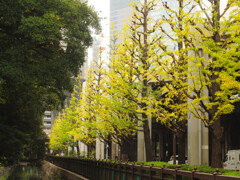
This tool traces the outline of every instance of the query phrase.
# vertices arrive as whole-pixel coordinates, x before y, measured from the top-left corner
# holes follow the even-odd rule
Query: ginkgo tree
[[[171,88],[168,94],[174,97],[185,97],[181,103],[170,102],[176,110],[187,103],[187,111],[191,112],[194,116],[202,121],[209,129],[212,140],[211,167],[221,167],[222,154],[221,149],[221,142],[224,129],[221,124],[221,116],[230,113],[234,110],[234,105],[239,99],[234,97],[239,91],[239,1],[228,1],[224,10],[220,13],[220,4],[224,1],[216,0],[208,1],[196,0],[194,1],[189,1],[179,13],[168,6],[168,3],[164,3],[164,8],[168,11],[167,16],[163,16],[163,19],[169,26],[171,33],[169,33],[163,28],[160,30],[171,40],[177,42],[177,51],[167,49],[168,44],[165,43],[161,48],[167,54],[169,59],[165,58],[170,63],[175,62],[175,59],[180,60],[184,60],[174,64],[174,66],[168,65],[162,67],[172,67],[166,69],[166,73],[171,82]],[[176,113],[172,113],[173,121],[176,117],[176,123],[181,116],[175,117]],[[183,10],[192,11],[192,14]],[[187,1],[177,1],[184,3]],[[172,23],[174,19],[176,23]],[[188,101],[185,100],[188,96]]]
[[[180,145],[178,147],[178,164],[185,164],[185,139],[187,131],[187,125],[188,101],[186,93],[188,90],[188,82],[186,73],[188,69],[189,53],[190,48],[187,45],[187,43],[184,38],[193,36],[195,34],[189,32],[190,26],[189,20],[193,15],[196,6],[191,0],[187,1],[179,0],[168,2],[166,1],[162,3],[162,10],[159,16],[161,17],[160,26],[162,41],[160,41],[158,46],[161,50],[159,57],[155,62],[154,70],[155,70],[153,75],[158,85],[155,89],[155,96],[152,111],[157,121],[159,121],[172,131],[177,140]]]
[[[220,119],[222,115],[231,113],[234,109],[234,103],[240,100],[234,96],[239,93],[239,25],[240,19],[239,14],[239,1],[229,1],[225,9],[220,15],[220,0],[212,0],[205,6],[206,1],[199,0],[191,1],[179,0],[177,9],[171,8],[166,1],[162,7],[167,13],[161,16],[158,9],[160,1],[154,0],[144,0],[143,4],[139,2],[132,3],[133,11],[130,24],[125,26],[120,37],[113,37],[116,42],[111,53],[109,71],[104,70],[101,58],[94,68],[90,70],[86,87],[78,103],[78,109],[77,118],[74,130],[70,133],[77,139],[93,145],[97,137],[106,142],[115,141],[121,146],[124,138],[133,137],[139,130],[143,131],[145,145],[146,161],[152,160],[152,149],[148,119],[153,115],[175,133],[180,140],[186,132],[187,113],[190,112],[210,129],[212,138],[212,167],[221,167],[221,140],[223,132]],[[151,84],[159,85],[158,89],[150,89]],[[179,153],[186,154],[182,148]]]
[[[136,118],[140,126],[143,126],[144,137],[147,161],[152,158],[152,154],[149,125],[148,120],[153,115],[157,121],[160,121],[174,132],[181,139],[181,143],[185,144],[185,138],[187,119],[187,97],[184,90],[187,90],[187,79],[183,72],[187,66],[187,58],[184,57],[188,54],[188,49],[183,48],[183,38],[182,22],[188,22],[188,16],[183,14],[183,6],[182,1],[179,1],[179,12],[176,12],[168,7],[165,2],[164,7],[168,13],[168,17],[161,16],[160,10],[156,8],[160,1],[144,1],[144,4],[138,3],[133,5],[134,12],[131,18],[131,24],[123,29],[122,38],[114,53],[112,55],[111,61],[113,68],[113,75],[111,75],[111,81],[118,90],[119,94],[121,92],[123,97],[135,104],[134,108],[135,112],[133,117]],[[180,157],[184,157],[179,162],[185,163],[185,146],[179,146],[180,150]],[[167,31],[164,27],[172,27],[172,32]],[[158,89],[151,89],[150,86],[158,86]],[[132,29],[128,34],[125,29]],[[172,47],[176,44],[177,50]],[[192,9],[187,13],[190,14]],[[183,82],[180,86],[179,82]],[[174,71],[174,74],[170,73]]]
[[[76,84],[74,88],[74,92],[71,95],[69,99],[69,104],[66,104],[66,108],[60,112],[58,114],[51,132],[50,139],[50,148],[54,150],[68,150],[69,146],[74,150],[76,146],[77,151],[77,155],[80,156],[79,144],[78,142],[80,141],[88,146],[88,152],[92,151],[90,147],[95,141],[93,135],[89,134],[93,132],[88,128],[92,126],[85,120],[89,114],[93,115],[95,113],[90,113],[90,108],[92,103],[89,99],[88,95],[94,91],[88,91],[84,95],[82,89],[82,84],[80,74],[76,80]],[[89,101],[90,104],[88,105]]]
[[[120,42],[116,33],[113,28],[113,34],[111,38],[111,48],[110,55],[109,70],[106,74],[105,80],[107,85],[104,90],[106,93],[104,106],[107,111],[106,116],[101,116],[101,119],[106,122],[107,121],[109,127],[111,127],[113,131],[111,133],[112,140],[119,145],[121,150],[122,160],[136,160],[136,152],[133,150],[136,145],[136,132],[139,130],[138,125],[138,117],[136,113],[137,108],[136,103],[130,100],[129,91],[137,97],[137,92],[133,86],[136,79],[133,75],[133,58],[129,60],[129,56],[121,42]]]
[[[153,92],[150,87],[155,78],[152,74],[154,70],[154,66],[156,59],[160,58],[159,45],[161,38],[157,32],[159,28],[159,23],[156,14],[159,1],[155,0],[148,1],[146,0],[142,3],[138,2],[132,3],[133,13],[129,24],[125,26],[122,33],[115,52],[112,54],[110,62],[112,65],[112,74],[110,79],[111,85],[116,89],[119,97],[122,96],[124,101],[131,104],[132,110],[130,110],[129,114],[133,121],[137,121],[139,126],[141,127],[144,135],[146,158],[147,161],[151,161],[153,157],[152,152],[150,129],[148,121],[151,115],[149,107],[149,102],[151,102],[153,98]],[[126,30],[130,28],[130,32]]]
[[[104,102],[103,97],[104,99],[104,86],[106,85],[104,81],[104,77],[106,73],[106,69],[104,60],[102,58],[102,53],[103,49],[99,48],[99,58],[95,59],[88,71],[87,76],[87,81],[80,95],[79,102],[78,114],[79,118],[76,124],[76,128],[72,130],[71,134],[77,139],[84,143],[88,146],[88,153],[89,155],[94,153],[96,144],[96,137],[109,144],[111,140],[110,135],[112,130],[106,125],[105,121],[100,121],[101,117],[107,115],[106,108],[103,104]]]
[[[67,116],[65,111],[58,115],[56,119],[53,127],[51,131],[50,138],[49,146],[52,150],[57,151],[67,151],[69,146],[71,146],[74,139],[67,133],[71,130],[71,126],[70,128],[66,116]]]
[[[88,73],[87,84],[84,90],[82,100],[82,112],[80,113],[82,118],[77,126],[76,133],[85,134],[80,137],[85,137],[89,142],[94,141],[94,143],[97,138],[111,146],[112,141],[118,144],[122,149],[124,140],[128,140],[132,138],[135,134],[136,130],[136,124],[129,117],[129,113],[131,106],[127,104],[121,96],[117,96],[115,93],[119,91],[109,78],[112,76],[111,71],[107,72],[105,63],[101,55],[101,49],[100,54],[98,60],[94,62],[93,66]]]
[[[77,85],[75,85],[74,90],[69,100],[69,104],[66,104],[66,108],[59,112],[54,123],[54,125],[51,132],[50,139],[50,148],[54,150],[63,150],[67,152],[70,146],[72,150],[71,154],[72,153],[74,156],[75,152],[75,147],[77,150],[77,155],[79,156],[80,154],[79,149],[78,142],[71,133],[73,129],[77,128],[76,127],[76,122],[78,121],[79,115],[78,117],[79,104],[78,99],[79,95],[81,92],[81,86],[80,77],[79,75],[76,79]]]
[[[189,47],[196,50],[192,52],[192,57],[189,62],[187,71],[189,83],[187,96],[193,101],[190,101],[190,111],[206,125],[210,129],[212,141],[211,166],[214,167],[221,167],[222,154],[221,149],[221,143],[224,130],[221,124],[221,116],[233,112],[234,108],[234,103],[240,100],[239,98],[232,98],[240,92],[239,71],[239,57],[240,53],[239,49],[240,19],[240,2],[238,1],[228,0],[225,8],[220,12],[220,3],[223,3],[223,0],[210,0],[206,2],[201,0],[195,0],[195,2],[200,10],[201,11],[196,12],[192,19],[190,19],[192,30],[195,34],[195,38],[191,39],[187,39]]]
[[[87,145],[88,149],[88,155],[94,153],[96,138],[110,145],[113,140],[122,147],[124,142],[122,141],[131,139],[136,134],[136,123],[131,120],[128,115],[131,105],[126,103],[123,99],[116,96],[111,92],[111,89],[107,83],[109,79],[106,78],[106,70],[104,62],[101,57],[101,52],[99,59],[94,62],[88,72],[86,86],[81,89],[81,82],[78,82],[74,90],[75,93],[71,95],[69,106],[65,109],[63,113],[58,116],[59,119],[54,126],[51,137],[51,148],[56,149],[70,146],[69,139],[67,138],[71,138],[73,144],[77,140]],[[115,88],[114,92],[116,92]]]

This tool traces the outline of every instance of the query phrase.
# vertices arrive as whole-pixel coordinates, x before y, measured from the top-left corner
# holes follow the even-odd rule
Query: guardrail
[[[175,169],[170,169],[163,167],[163,168],[151,166],[138,165],[125,163],[111,162],[101,161],[97,160],[83,159],[63,157],[48,155],[46,155],[45,160],[50,162],[60,167],[76,173],[81,175],[92,180],[183,180],[181,179],[188,180],[240,180],[239,177],[226,176],[222,175],[217,171],[213,174],[202,173],[197,171],[197,169],[190,171],[184,171],[179,168]]]

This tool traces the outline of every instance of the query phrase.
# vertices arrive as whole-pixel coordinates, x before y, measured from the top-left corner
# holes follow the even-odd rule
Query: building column
[[[208,130],[200,120],[196,118],[189,112],[188,115],[188,164],[191,165],[209,165],[209,134]]]
[[[145,147],[144,136],[144,132],[142,131],[138,131],[137,136],[137,160],[140,161],[146,161],[146,154]],[[150,138],[152,142],[152,121],[151,116],[149,116],[148,121],[150,132]]]
[[[97,138],[96,141],[96,159],[101,160],[99,159],[104,159],[104,143],[101,142],[100,139]]]
[[[146,159],[145,150],[144,135],[143,131],[138,131],[137,138],[137,160],[140,161],[145,161]]]
[[[118,144],[116,144],[116,143],[112,141],[112,147],[111,160],[116,160],[120,157],[118,157],[119,152],[117,151],[119,151],[118,148]]]

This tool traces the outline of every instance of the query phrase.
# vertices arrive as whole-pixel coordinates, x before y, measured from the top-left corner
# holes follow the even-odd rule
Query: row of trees
[[[10,164],[15,162],[22,158],[41,158],[36,156],[38,150],[42,157],[44,156],[46,136],[42,131],[42,119],[45,110],[50,110],[58,108],[63,102],[66,96],[64,91],[72,91],[73,87],[71,77],[77,74],[81,65],[83,64],[86,49],[91,45],[92,41],[91,33],[93,29],[100,30],[99,19],[96,12],[85,3],[78,0],[74,1],[66,0],[53,0],[49,1],[43,0],[2,0],[0,3],[0,47],[1,51],[0,56],[0,147],[0,163],[6,164]]]
[[[233,97],[240,91],[239,73],[240,53],[239,49],[240,31],[240,2],[228,0],[225,8],[220,12],[220,0],[180,0],[170,3],[166,1],[162,2],[157,0],[144,0],[143,3],[133,3],[133,13],[129,24],[124,26],[122,33],[118,34],[114,32],[111,40],[110,63],[106,66],[101,58],[89,72],[87,86],[80,94],[81,98],[73,100],[77,107],[71,130],[64,131],[68,136],[86,143],[93,143],[97,137],[105,142],[114,141],[123,147],[124,142],[133,140],[137,131],[143,131],[147,162],[153,159],[148,119],[153,117],[170,129],[177,137],[182,146],[179,146],[179,163],[185,163],[185,136],[187,129],[188,113],[201,120],[212,133],[212,167],[221,167],[221,142],[223,131],[220,119],[222,115],[231,113],[234,109],[234,105],[239,99]],[[51,140],[52,148],[58,141],[54,140],[57,132],[53,129]],[[67,118],[71,118],[73,108],[68,109]],[[57,121],[56,126],[64,127],[63,121]]]

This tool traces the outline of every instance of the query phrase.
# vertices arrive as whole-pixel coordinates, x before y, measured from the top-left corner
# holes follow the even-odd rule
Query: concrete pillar
[[[140,161],[144,161],[146,160],[145,151],[144,135],[143,131],[138,131],[137,144],[137,160]]]
[[[143,131],[138,131],[137,144],[137,160],[140,161],[146,161],[146,155],[145,148],[144,135]],[[152,122],[151,115],[148,119],[148,121],[150,132],[150,137],[152,140]]]
[[[202,160],[201,164],[203,165],[207,165],[208,167],[209,163],[209,132],[208,128],[206,128],[203,124],[202,122]]]
[[[196,107],[192,109],[189,108],[188,115],[188,164],[191,165],[209,165],[209,134],[208,130],[204,125],[201,120],[196,118],[193,114],[192,112],[206,116],[208,115],[204,114],[200,114],[205,112],[195,112],[200,108],[196,106]],[[192,78],[188,79],[188,83],[193,86],[197,87],[201,85],[199,82],[195,82],[199,79],[199,70],[197,66],[195,66],[194,62],[190,62],[189,65],[189,74],[191,71],[190,77],[195,76],[196,78],[197,79]],[[207,54],[203,54],[202,50],[199,50],[199,53],[201,53],[201,56],[207,59],[209,58]],[[202,91],[202,95],[207,95],[208,93],[207,89],[203,87]],[[193,51],[189,51],[189,55],[193,57],[195,54]],[[191,105],[191,99],[188,99],[188,101]],[[203,101],[205,103],[206,103],[204,99]]]
[[[111,158],[112,160],[116,160],[116,159],[118,156],[118,150],[117,146],[119,146],[114,142],[112,142],[112,146],[111,150],[112,148]]]
[[[96,159],[99,159],[97,160],[102,159],[104,158],[104,143],[101,142],[100,139],[97,138],[96,141]]]
[[[146,161],[146,155],[145,148],[144,135],[143,131],[138,131],[137,136],[137,160],[140,161]],[[152,139],[152,116],[150,115],[148,115],[148,122],[150,133],[150,139]],[[150,91],[152,87],[151,88],[151,84],[149,84],[148,87],[148,91]],[[152,107],[150,106],[147,108],[151,109]],[[140,94],[139,97],[141,97]],[[141,118],[141,117],[142,116],[138,117]]]
[[[209,144],[209,139],[208,130],[199,119],[196,119],[189,111],[188,115],[189,119],[188,117],[188,164],[191,165],[209,165],[209,148],[208,150]]]

